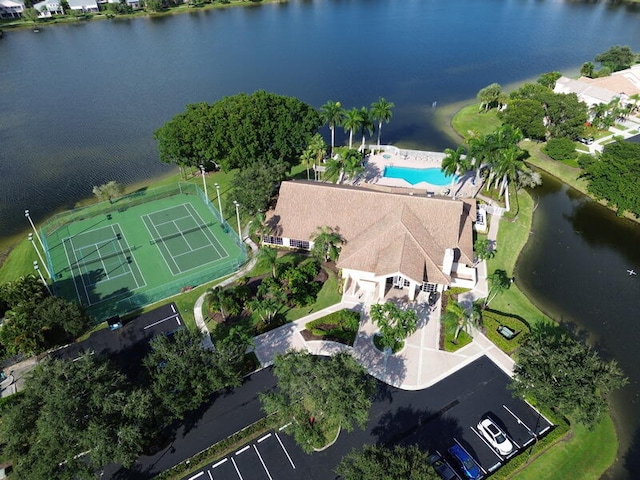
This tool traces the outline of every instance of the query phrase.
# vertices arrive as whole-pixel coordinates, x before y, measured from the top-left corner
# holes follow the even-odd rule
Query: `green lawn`
[[[296,320],[312,313],[323,309],[340,302],[341,300],[341,295],[338,290],[339,280],[335,273],[328,271],[329,277],[318,294],[316,301],[313,305],[297,308],[292,308],[287,311],[285,315],[288,322]]]
[[[572,425],[571,434],[559,441],[538,457],[534,449],[531,461],[526,468],[513,474],[510,478],[520,480],[598,480],[604,471],[615,461],[618,447],[617,439],[614,424],[609,416],[605,416],[601,422],[591,431],[580,425]]]
[[[454,117],[451,122],[453,127],[458,133],[464,137],[468,137],[470,132],[474,132],[483,135],[491,133],[497,129],[502,123],[498,117],[496,109],[491,111],[478,113],[479,104],[472,104],[461,109]]]
[[[508,478],[520,480],[534,479],[539,480],[598,479],[615,460],[618,446],[617,434],[610,416],[607,415],[599,425],[591,432],[580,425],[572,424],[569,433],[561,442],[538,455],[534,452],[534,459],[525,467]],[[501,220],[497,241],[497,251],[495,257],[488,261],[488,274],[497,269],[503,269],[512,277],[518,256],[528,240],[530,235],[534,204],[532,197],[525,192],[519,192],[518,197],[518,215]],[[517,280],[509,289],[496,297],[489,306],[493,309],[517,315],[531,324],[548,318],[517,288]],[[526,161],[548,172],[582,191],[586,191],[586,181],[577,179],[576,169],[550,159],[539,150],[544,145],[532,142],[523,142],[522,146],[530,152],[531,158]],[[457,123],[454,117],[452,124],[466,128],[474,123],[464,117],[471,116],[472,108],[468,106],[461,118],[465,120]],[[512,195],[511,204],[515,208],[516,200]],[[481,118],[480,113],[475,116]]]

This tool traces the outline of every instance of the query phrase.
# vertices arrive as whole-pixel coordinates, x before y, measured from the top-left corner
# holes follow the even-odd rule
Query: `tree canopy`
[[[611,205],[616,207],[618,215],[623,215],[626,210],[640,217],[640,196],[637,191],[640,184],[640,144],[622,141],[618,141],[605,146],[600,157],[592,162],[585,163],[585,171],[584,176],[589,180],[588,191],[598,199],[604,199]]]
[[[626,384],[627,380],[615,361],[605,362],[592,349],[568,336],[560,326],[546,323],[535,324],[526,342],[518,351],[511,387],[516,394],[523,397],[531,396],[542,404],[555,406],[564,414],[569,415],[590,428],[594,426],[608,407],[607,398],[608,394]]]
[[[322,123],[319,113],[309,105],[297,99],[263,91],[257,91],[251,94],[243,93],[221,99],[213,104],[203,103],[189,104],[184,112],[177,115],[153,134],[158,143],[160,157],[163,162],[192,167],[201,164],[216,164],[226,171],[236,168],[245,168],[255,164],[270,165],[276,162],[283,162],[290,167],[299,163],[299,157],[313,135]]]
[[[418,320],[415,310],[409,309],[403,310],[399,306],[392,302],[388,301],[383,304],[375,304],[371,306],[371,319],[380,328],[380,345],[384,348],[389,348],[394,350],[410,335],[416,331]]]
[[[171,335],[158,335],[151,340],[151,351],[143,361],[151,380],[151,390],[160,404],[174,419],[181,419],[185,413],[196,409],[208,401],[213,392],[229,386],[240,386],[241,367],[247,345],[233,345],[222,343],[213,351],[203,348],[201,332],[183,328]]]
[[[263,408],[267,413],[276,415],[282,424],[291,423],[286,431],[292,433],[297,443],[307,452],[325,445],[334,438],[340,428],[350,433],[356,425],[363,428],[367,420],[375,391],[375,382],[354,359],[350,354],[342,352],[327,358],[314,356],[302,351],[292,351],[283,355],[276,355],[273,372],[278,381],[278,390],[259,395]]]
[[[151,395],[132,388],[125,377],[105,361],[93,355],[87,355],[76,361],[50,360],[39,363],[27,378],[24,389],[18,401],[2,414],[2,437],[6,443],[5,454],[14,461],[14,476],[16,480],[29,479],[56,479],[61,480],[94,479],[97,471],[110,462],[119,462],[126,466],[131,465],[139,455],[148,436],[145,428],[154,410]]]
[[[0,286],[0,302],[6,311],[4,324],[0,331],[0,341],[8,353],[14,355],[19,353],[28,354],[34,354],[42,352],[56,345],[64,344],[74,339],[86,330],[91,322],[79,305],[61,298],[50,296],[41,281],[33,275],[29,275],[12,282],[6,283]]]
[[[415,445],[406,447],[399,445],[390,448],[380,445],[364,445],[361,449],[352,451],[342,458],[335,471],[346,480],[436,480],[440,478],[433,468],[427,463],[428,453],[422,451]]]
[[[629,46],[616,45],[611,47],[606,51],[596,56],[595,61],[600,63],[605,67],[609,68],[613,72],[626,69],[637,62],[638,56],[633,52]]]

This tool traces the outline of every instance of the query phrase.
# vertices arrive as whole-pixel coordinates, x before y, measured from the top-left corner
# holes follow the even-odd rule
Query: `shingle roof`
[[[430,197],[408,193],[407,189],[373,189],[366,187],[354,187],[303,181],[282,182],[276,208],[268,218],[274,235],[301,240],[309,239],[317,232],[319,227],[329,226],[342,235],[346,242],[343,246],[338,267],[372,272],[378,275],[392,274],[398,272],[421,283],[425,275],[430,282],[449,284],[451,279],[441,271],[445,249],[450,248],[457,249],[456,259],[470,265],[473,257],[472,240],[472,220],[475,215],[475,204],[441,197]]]

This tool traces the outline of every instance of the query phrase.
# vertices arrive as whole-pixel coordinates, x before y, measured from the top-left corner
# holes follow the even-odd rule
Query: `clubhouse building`
[[[473,222],[476,217],[475,200],[453,200],[447,197],[433,196],[415,189],[370,185],[352,186],[302,181],[288,181],[281,184],[277,204],[266,220],[271,231],[262,238],[265,245],[310,250],[313,246],[312,237],[323,227],[330,227],[344,239],[337,267],[341,270],[346,294],[361,296],[365,293],[370,301],[378,301],[401,289],[403,295],[413,302],[421,292],[439,291],[452,286],[473,288],[476,283],[473,249]]]

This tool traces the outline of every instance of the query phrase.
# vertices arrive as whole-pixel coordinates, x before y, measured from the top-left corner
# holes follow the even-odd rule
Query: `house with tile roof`
[[[307,250],[313,249],[313,238],[320,228],[328,226],[341,235],[344,240],[337,266],[342,272],[345,292],[356,294],[368,293],[373,301],[384,298],[392,288],[403,290],[403,294],[413,301],[421,291],[439,291],[451,286],[474,288],[477,279],[473,259],[473,221],[476,217],[475,200],[453,200],[447,197],[428,196],[415,190],[387,187],[338,185],[304,181],[288,181],[281,184],[276,208],[268,215],[267,224],[271,231],[263,237],[263,244]]]
[[[70,10],[75,12],[90,13],[95,13],[99,12],[99,8],[96,0],[67,0],[68,5]]]
[[[49,18],[55,15],[64,15],[64,10],[59,0],[44,0],[33,5],[33,6],[39,13],[39,18]]]
[[[640,63],[628,69],[612,73],[608,76],[596,78],[581,77],[577,80],[566,77],[560,77],[557,81],[554,90],[557,93],[575,93],[581,101],[585,102],[590,107],[597,104],[609,103],[616,98],[621,102],[627,102],[630,96],[640,93]]]

